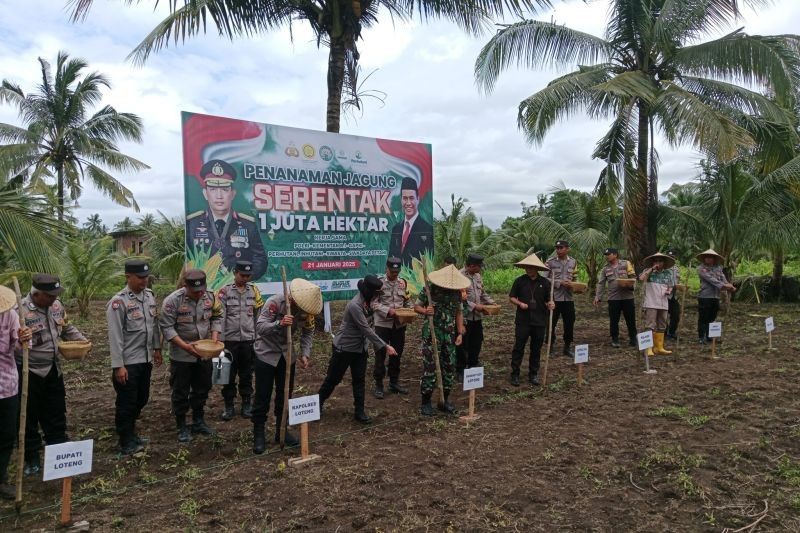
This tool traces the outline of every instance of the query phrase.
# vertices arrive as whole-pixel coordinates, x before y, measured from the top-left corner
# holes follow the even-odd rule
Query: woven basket
[[[223,342],[207,339],[191,342],[202,359],[210,359],[219,356],[220,352],[225,348]]]
[[[408,324],[412,322],[417,318],[417,313],[413,309],[402,308],[398,309],[395,309],[395,315],[397,319],[400,324]]]
[[[88,341],[60,341],[58,344],[59,351],[64,358],[68,360],[82,360],[92,348],[92,343]]]
[[[488,316],[489,315],[497,315],[501,313],[502,309],[501,305],[495,304],[488,304],[483,306]]]
[[[571,287],[572,293],[576,294],[580,294],[585,293],[588,287],[589,286],[585,283],[576,282],[572,282]]]
[[[633,278],[623,278],[619,279],[619,277],[616,281],[618,286],[624,288],[634,288],[636,280]]]

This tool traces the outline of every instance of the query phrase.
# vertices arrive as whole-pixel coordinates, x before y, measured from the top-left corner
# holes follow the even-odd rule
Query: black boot
[[[611,342],[611,346],[617,348],[621,347],[620,346],[619,339],[617,338],[612,338]]]
[[[190,443],[193,439],[187,426],[186,421],[184,415],[176,415],[177,441],[183,443]]]
[[[132,455],[142,451],[144,447],[136,438],[132,429],[127,429],[121,433],[119,437],[119,447],[121,455]]]
[[[297,437],[290,432],[289,433],[288,426],[285,433],[284,442],[285,447],[297,447],[300,443]],[[280,432],[276,427],[275,439],[275,443],[280,443]]]
[[[265,426],[263,422],[259,424],[253,424],[253,450],[254,454],[263,454],[266,448],[265,433]]]
[[[224,409],[221,418],[224,421],[229,421],[233,419],[235,414],[234,399],[232,398],[224,398]]]
[[[243,418],[251,418],[252,414],[252,410],[251,397],[249,396],[242,396],[242,402],[241,409],[240,413]]]
[[[564,345],[563,352],[562,352],[564,356],[570,357],[574,357],[574,350],[570,347],[570,343],[565,343]]]
[[[384,399],[384,389],[382,381],[376,381],[376,382],[373,394],[376,399]]]
[[[539,377],[538,379],[538,374],[531,374],[529,377],[529,384],[532,386],[539,386],[540,384]]]
[[[408,389],[402,386],[396,381],[392,381],[389,385],[389,390],[395,394],[406,395],[409,393]]]
[[[372,420],[366,413],[363,406],[355,408],[354,417],[355,420],[363,424],[371,424]]]
[[[16,487],[8,483],[8,479],[5,473],[0,480],[0,498],[8,500],[14,500],[16,497]]]
[[[36,474],[40,472],[41,466],[40,458],[38,450],[33,450],[29,451],[27,449],[24,456],[24,475],[27,476]]]
[[[629,340],[629,341],[628,345],[632,347],[638,347],[638,343],[636,338],[635,337],[631,337]]]
[[[449,415],[453,415],[457,414],[455,407],[449,402],[449,397],[450,391],[445,389],[444,394],[444,403],[439,402],[437,406],[439,410],[444,412]]]
[[[213,431],[206,423],[204,419],[204,414],[201,410],[201,412],[193,412],[193,419],[191,431],[194,434],[213,435]]]
[[[510,382],[513,386],[517,387],[520,386],[520,379],[519,374],[515,373],[512,373],[510,377]]]
[[[365,385],[364,381],[352,384],[354,403],[354,419],[363,424],[369,424],[372,420],[365,412],[364,406],[365,404]]]
[[[431,394],[429,393],[427,394],[422,394],[422,399],[421,404],[420,413],[425,416],[435,416],[435,412],[432,406],[431,401]]]

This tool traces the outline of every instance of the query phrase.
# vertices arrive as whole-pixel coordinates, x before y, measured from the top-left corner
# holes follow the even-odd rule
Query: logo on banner
[[[309,144],[304,144],[302,148],[302,152],[304,157],[307,159],[313,159],[315,155],[315,150],[313,146]]]
[[[351,281],[349,280],[334,280],[331,284],[331,290],[348,290],[352,288]]]
[[[353,163],[360,164],[366,164],[367,162],[363,157],[362,153],[360,150],[356,150],[354,158],[353,157],[350,161]]]
[[[328,146],[324,145],[320,147],[319,152],[320,157],[323,161],[330,162],[333,158],[333,150]]]
[[[299,157],[299,152],[294,143],[290,143],[288,147],[285,150],[285,154],[290,157]]]

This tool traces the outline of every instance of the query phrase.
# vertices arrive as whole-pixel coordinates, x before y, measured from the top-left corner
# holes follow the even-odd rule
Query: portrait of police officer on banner
[[[207,250],[210,256],[220,251],[223,264],[229,271],[233,271],[237,261],[250,261],[253,266],[252,280],[258,280],[266,271],[268,262],[255,219],[250,216],[234,211],[232,205],[236,192],[233,186],[237,176],[233,166],[222,160],[214,159],[205,163],[200,170],[200,176],[203,188],[203,195],[208,204],[208,209],[195,212],[187,216],[186,238],[188,250]]]
[[[410,265],[413,258],[418,258],[426,252],[433,249],[433,227],[419,215],[419,195],[417,182],[413,178],[405,177],[401,183],[401,204],[403,219],[392,228],[388,253],[390,257],[399,257],[404,265]]]

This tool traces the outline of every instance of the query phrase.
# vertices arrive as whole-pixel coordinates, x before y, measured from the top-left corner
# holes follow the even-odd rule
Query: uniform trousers
[[[149,399],[152,368],[152,363],[140,363],[136,364],[125,365],[128,375],[126,384],[121,384],[115,379],[112,370],[112,383],[116,393],[115,410],[115,426],[121,442],[125,444],[134,435],[135,423]]]
[[[399,379],[401,358],[404,348],[406,331],[406,327],[393,328],[376,326],[375,329],[376,334],[385,342],[393,347],[397,352],[397,356],[386,356],[386,348],[375,351],[375,363],[373,375],[376,382],[382,382],[387,373],[386,357],[388,357],[388,375],[391,383],[397,383]]]
[[[225,349],[231,353],[232,360],[229,383],[222,387],[222,395],[225,400],[232,400],[236,397],[237,381],[238,376],[238,389],[240,397],[249,399],[253,393],[253,366],[255,357],[253,347],[253,341],[224,341]]]
[[[625,318],[629,339],[634,340],[637,338],[637,334],[634,299],[625,299],[623,300],[608,300],[608,306],[610,325],[610,332],[612,339],[619,340],[619,321],[621,315]]]
[[[54,363],[45,378],[29,372],[28,393],[25,436],[25,451],[26,461],[38,457],[38,453],[42,446],[42,439],[39,429],[40,425],[44,436],[44,440],[47,445],[57,444],[69,441],[66,432],[66,410],[65,389],[63,375],[59,375],[57,367]],[[22,390],[22,369],[18,365],[18,373],[20,377],[20,390]]]
[[[674,336],[676,336],[679,325],[680,319],[681,307],[680,303],[677,298],[671,298],[668,300],[669,310],[668,308],[669,317],[669,321],[667,329],[667,334]]]
[[[356,410],[363,409],[365,400],[365,379],[367,364],[367,352],[344,352],[332,345],[332,355],[328,367],[326,376],[319,390],[320,402],[323,403],[329,398],[335,388],[341,381],[349,367],[351,375],[354,404]]]
[[[555,331],[559,318],[563,318],[563,342],[566,344],[572,344],[574,337],[574,326],[576,317],[574,301],[556,301],[553,316],[553,323],[552,328],[553,340],[555,337]]]
[[[465,333],[460,346],[456,346],[456,366],[457,376],[461,379],[464,368],[471,368],[479,366],[480,354],[484,338],[482,320],[467,320],[465,323]]]
[[[170,364],[170,385],[172,389],[171,400],[173,414],[177,417],[185,416],[191,406],[194,416],[203,416],[205,404],[212,385],[212,360],[198,360],[194,362],[185,362],[172,360]]]
[[[0,482],[7,482],[7,469],[15,443],[17,437],[16,433],[18,425],[19,403],[19,394],[5,398],[0,399]]]
[[[720,307],[720,300],[716,298],[698,298],[698,323],[697,327],[698,333],[698,338],[703,339],[708,338],[708,328],[710,323],[715,321]]]
[[[285,357],[280,357],[277,365],[273,366],[257,358],[254,365],[255,381],[255,394],[253,399],[252,418],[253,424],[263,424],[267,423],[270,402],[274,387],[275,397],[274,409],[276,434],[279,430],[280,422],[283,412],[284,402],[284,392],[286,380],[286,361]],[[296,363],[292,363],[290,371],[290,381],[289,385],[290,397],[294,387]]]
[[[529,380],[538,374],[541,350],[545,338],[546,326],[537,326],[526,323],[518,323],[515,327],[515,342],[512,351],[512,375],[519,376],[526,346],[530,341],[529,374]]]

